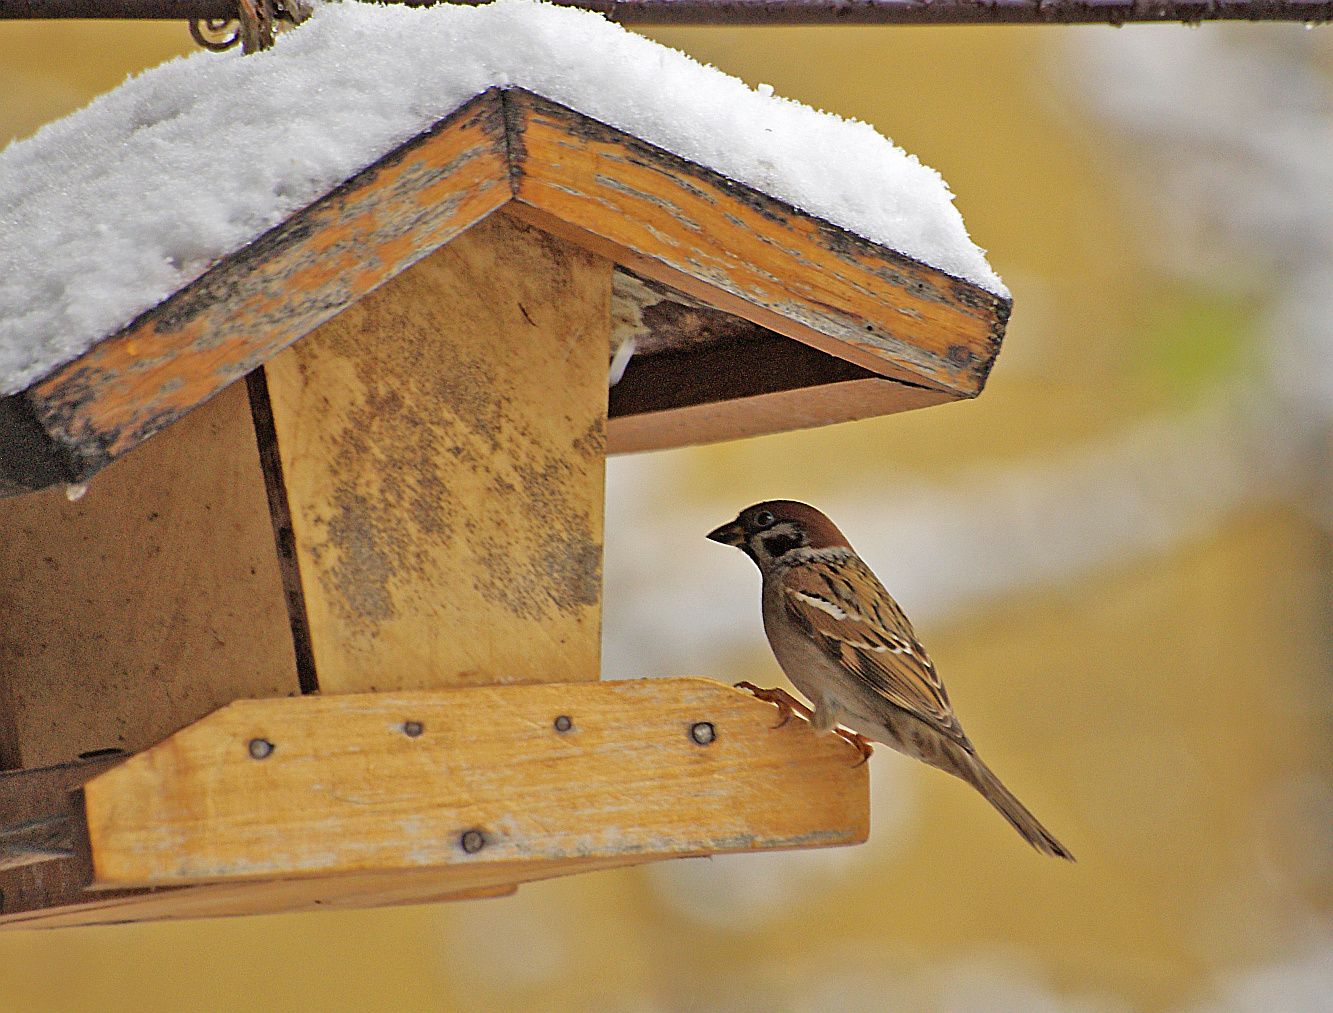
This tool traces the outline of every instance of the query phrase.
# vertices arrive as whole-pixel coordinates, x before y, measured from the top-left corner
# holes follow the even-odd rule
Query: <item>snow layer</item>
[[[968,236],[943,179],[868,126],[782,99],[612,24],[597,14],[522,0],[501,0],[482,7],[445,5],[426,9],[331,2],[298,30],[281,34],[274,49],[254,55],[197,53],[152,69],[0,154],[0,394],[14,392],[79,354],[299,209],[491,86],[520,85],[998,294],[1009,294]]]

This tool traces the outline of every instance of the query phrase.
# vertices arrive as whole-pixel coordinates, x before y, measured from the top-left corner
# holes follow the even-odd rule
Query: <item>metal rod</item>
[[[1333,0],[1047,0],[780,0],[579,0],[568,5],[599,11],[618,23],[641,25],[693,24],[702,25],[953,24],[1107,24],[1222,21],[1228,20],[1326,23],[1333,20]],[[237,0],[0,0],[0,20],[61,18],[195,20],[236,18]],[[387,0],[413,6],[430,6],[435,0]]]

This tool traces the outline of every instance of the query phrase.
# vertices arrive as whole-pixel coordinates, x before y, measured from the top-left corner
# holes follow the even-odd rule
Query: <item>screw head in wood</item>
[[[255,759],[265,759],[273,753],[275,747],[273,743],[266,739],[262,738],[251,739],[248,745],[248,751],[250,756]]]
[[[413,720],[405,721],[403,728],[405,735],[413,738],[421,736],[424,730],[422,722]]]
[[[569,731],[572,727],[572,718],[566,715],[559,715],[554,722],[554,726],[557,731],[563,733]]]
[[[472,829],[465,832],[461,835],[460,842],[462,849],[469,854],[474,854],[482,850],[485,844],[485,839],[483,833],[477,829]]]
[[[715,726],[710,722],[697,722],[690,727],[690,736],[693,741],[700,745],[708,745],[715,741],[716,735]]]

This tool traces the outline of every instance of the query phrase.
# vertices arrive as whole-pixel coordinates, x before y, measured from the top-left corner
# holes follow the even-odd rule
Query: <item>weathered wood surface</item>
[[[853,748],[835,737],[817,736],[799,719],[774,729],[775,710],[745,694],[707,680],[647,680],[634,682],[499,686],[413,693],[330,696],[236,702],[90,782],[85,789],[96,884],[110,888],[433,868],[450,870],[464,889],[498,884],[485,869],[493,866],[500,882],[536,878],[548,863],[641,861],[686,855],[858,843],[868,833],[868,774]],[[560,716],[571,719],[567,732],[556,727]]]
[[[0,495],[90,475],[505,203],[530,223],[726,312],[886,376],[968,398],[979,393],[1000,345],[1010,302],[887,250],[744,186],[533,94],[516,90],[487,92],[218,265],[119,332],[11,400],[0,401],[0,442],[14,465],[0,469]]]
[[[93,872],[81,786],[95,775],[125,760],[125,756],[108,756],[40,769],[0,773],[0,929],[44,928],[135,921],[335,909],[469,899],[506,895],[516,890],[516,882],[497,881],[466,890],[430,870],[202,886],[87,891]],[[21,853],[11,847],[35,824],[46,826],[45,854]]]
[[[365,294],[467,228],[508,199],[506,139],[498,94],[486,93],[209,270],[203,276],[26,392],[35,414],[54,438],[70,449],[82,471],[89,474],[163,428]]]
[[[971,396],[979,393],[998,349],[1010,302],[861,238],[702,167],[531,93],[513,89],[504,95],[516,199],[540,212],[533,221],[597,250],[634,271],[673,286],[708,303],[876,371],[901,370],[907,379]]]
[[[73,760],[82,753],[106,748],[143,749],[237,697],[276,696],[299,692],[289,625],[274,557],[273,538],[244,385],[237,385],[94,479],[82,499],[71,503],[61,488],[0,501],[0,697],[11,741],[5,757],[9,767],[41,767]]]
[[[82,890],[62,903],[0,915],[0,931],[56,928],[132,922],[303,912],[406,905],[507,896],[517,891],[517,883],[461,891],[443,882],[438,874],[416,872],[408,874],[372,874],[111,892]]]
[[[487,898],[510,895],[518,888],[515,883],[465,890],[456,889],[431,872],[370,874],[112,892],[86,891],[70,896],[67,902],[0,916],[0,930],[42,929],[135,922],[352,909]]]
[[[611,263],[500,213],[432,254],[267,364],[266,372],[308,614],[319,686],[325,693],[519,682],[596,680],[599,676],[604,439]]]
[[[92,881],[92,866],[84,811],[76,790],[90,778],[123,760],[121,756],[108,756],[33,770],[0,773],[0,925],[22,913],[73,902],[83,898],[82,889]],[[48,830],[40,854],[23,847],[25,829],[41,824]]]
[[[613,416],[608,421],[607,453],[631,453],[752,437],[880,416],[945,403],[955,399],[939,391],[881,378],[833,381],[815,386],[753,394],[656,411],[645,411]]]
[[[953,400],[951,392],[886,379],[862,367],[708,305],[670,287],[617,268],[612,284],[611,361],[627,342],[633,353],[609,394],[607,453],[634,452],[741,438],[887,414]]]

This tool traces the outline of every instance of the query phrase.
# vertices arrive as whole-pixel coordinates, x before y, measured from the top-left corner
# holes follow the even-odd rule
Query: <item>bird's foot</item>
[[[747,681],[742,681],[734,684],[735,688],[743,689],[749,691],[759,700],[775,704],[779,708],[780,720],[774,729],[782,727],[790,721],[793,712],[798,713],[808,722],[812,719],[812,711],[781,688],[763,689]]]
[[[862,735],[843,728],[836,728],[835,733],[856,747],[861,755],[861,759],[853,767],[863,766],[873,754],[874,748],[870,740]]]

